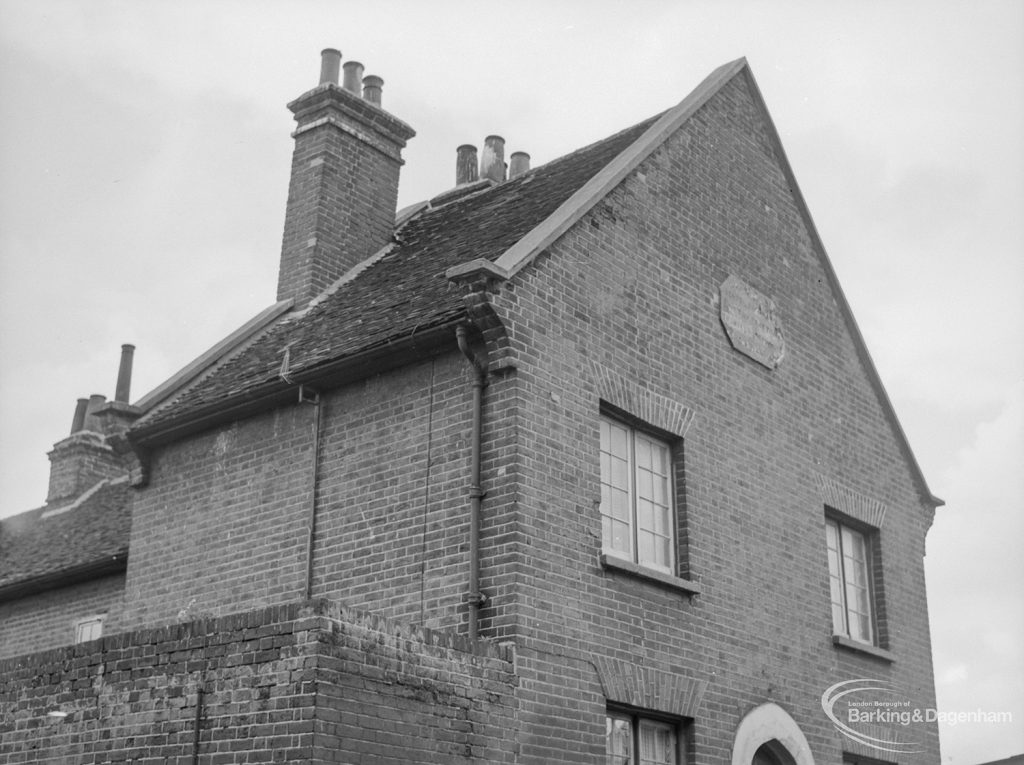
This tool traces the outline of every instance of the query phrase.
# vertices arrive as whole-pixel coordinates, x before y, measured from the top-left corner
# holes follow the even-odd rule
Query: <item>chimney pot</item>
[[[102,432],[102,427],[99,421],[96,417],[96,411],[106,403],[106,399],[105,395],[99,394],[92,394],[87,403],[86,411],[84,421],[84,429],[93,432]]]
[[[469,144],[462,144],[457,149],[456,180],[456,185],[461,185],[471,183],[478,180],[478,164],[477,147]]]
[[[491,135],[485,139],[483,151],[480,160],[480,178],[488,178],[499,183],[505,180],[504,145],[505,141],[501,136]]]
[[[339,73],[342,53],[338,49],[328,48],[321,51],[321,63],[320,84],[329,83],[338,84]]]
[[[509,178],[515,178],[529,171],[530,167],[530,156],[527,152],[518,151],[512,153],[510,159],[511,163],[509,173]]]
[[[131,378],[135,346],[131,344],[123,344],[117,380],[115,395],[115,401],[128,403],[130,395]]]
[[[344,89],[359,95],[361,88],[361,83],[364,67],[360,62],[354,61],[348,61],[343,64],[343,85]]]
[[[380,76],[368,75],[363,80],[363,98],[367,101],[377,106],[381,106],[382,102],[382,92],[383,80]]]
[[[88,398],[79,398],[77,401],[71,428],[71,434],[75,434],[83,429],[85,422],[86,413],[89,402]]]

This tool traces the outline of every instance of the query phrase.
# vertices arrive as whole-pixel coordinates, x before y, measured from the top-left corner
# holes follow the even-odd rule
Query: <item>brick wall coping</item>
[[[194,647],[205,647],[236,642],[240,632],[247,638],[253,639],[275,635],[305,632],[341,633],[353,629],[377,632],[430,647],[512,662],[514,650],[512,644],[497,645],[486,640],[471,640],[468,636],[406,623],[350,608],[342,604],[324,599],[314,599],[271,606],[249,611],[180,623],[149,627],[105,636],[97,640],[0,659],[0,677],[36,667],[50,666],[56,663],[86,661],[100,657],[105,653],[141,645],[155,645],[188,641]]]

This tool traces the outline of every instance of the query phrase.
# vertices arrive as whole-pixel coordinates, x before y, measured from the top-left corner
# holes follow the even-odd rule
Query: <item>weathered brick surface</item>
[[[708,683],[692,727],[696,762],[727,762],[736,726],[746,710],[772,700],[788,711],[806,734],[817,762],[837,762],[846,744],[820,709],[821,692],[837,681],[872,676],[891,682],[917,707],[935,706],[922,560],[930,515],[863,366],[744,78],[738,76],[691,120],[493,301],[517,352],[518,373],[491,384],[488,397],[517,401],[519,430],[512,476],[522,544],[514,571],[497,560],[484,560],[485,577],[519,582],[513,627],[504,630],[520,644],[523,761],[591,762],[602,750],[604,699],[592,660],[597,656]],[[703,586],[702,594],[692,597],[600,567],[598,417],[602,401],[629,411],[637,401],[660,400],[680,404],[695,413],[681,445],[685,464],[678,469],[682,570]],[[821,475],[889,508],[880,533],[886,633],[894,664],[832,646]],[[786,358],[773,372],[733,350],[718,317],[718,287],[732,273],[775,301],[787,344]],[[913,729],[926,751],[899,761],[936,762],[939,748],[934,724]],[[502,482],[492,462],[484,513],[502,512],[495,504]],[[669,422],[679,415],[667,406],[646,416]]]
[[[278,300],[294,297],[301,304],[316,296],[358,263],[386,244],[391,236],[397,200],[399,171],[401,166],[400,151],[407,137],[391,133],[384,113],[365,106],[359,97],[343,91],[335,91],[335,99],[343,105],[339,108],[326,107],[297,114],[298,125],[288,195],[278,289]],[[318,101],[306,95],[298,101]],[[343,124],[344,128],[327,121],[325,117]]]
[[[153,458],[150,486],[136,494],[122,629],[176,621],[181,610],[194,615],[213,615],[303,598],[304,590],[307,509],[311,490],[312,407],[296,405],[212,431],[168,447]]]
[[[114,635],[87,644],[0,661],[0,759],[12,763],[98,763],[102,762],[187,763],[197,751],[201,762],[391,763],[513,762],[515,732],[515,686],[510,651],[441,632],[412,627],[324,602],[278,606],[214,619]],[[46,713],[59,710],[68,714],[62,721]]]
[[[315,522],[313,595],[340,599],[356,607],[434,627],[451,627],[466,619],[463,597],[468,581],[468,493],[470,404],[469,365],[458,351],[322,395]],[[136,494],[124,627],[172,621],[183,608],[199,614],[224,613],[304,596],[313,470],[312,430],[316,409],[312,404],[302,404],[212,431],[171,446],[154,456],[150,485]]]
[[[122,604],[125,576],[121,573],[34,594],[0,603],[0,658],[67,645],[74,641],[74,624],[76,620],[100,614],[116,619]]]
[[[58,442],[49,454],[51,465],[47,501],[55,503],[75,497],[102,480],[119,478],[126,473],[126,467],[112,448],[99,433],[82,431]]]

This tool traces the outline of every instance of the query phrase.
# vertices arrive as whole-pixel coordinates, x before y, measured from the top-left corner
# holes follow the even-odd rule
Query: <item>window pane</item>
[[[607,716],[606,721],[606,765],[629,765],[632,761],[632,748],[631,721],[627,718]]]
[[[832,607],[833,631],[837,634],[847,634],[846,613],[838,526],[834,520],[826,519],[826,530],[827,552],[830,580],[830,592]]]
[[[670,725],[646,720],[641,720],[639,733],[640,755],[639,761],[640,765],[676,765],[676,737],[674,728]]]
[[[671,451],[667,445],[612,420],[602,417],[600,425],[601,435],[601,504],[603,549],[632,561],[671,571],[674,564],[674,514],[671,495]]]
[[[867,535],[828,518],[826,524],[830,585],[834,631],[860,641],[870,643],[874,642],[868,547]]]
[[[76,631],[75,642],[78,643],[98,639],[102,636],[102,618],[97,618],[79,622],[76,626]]]

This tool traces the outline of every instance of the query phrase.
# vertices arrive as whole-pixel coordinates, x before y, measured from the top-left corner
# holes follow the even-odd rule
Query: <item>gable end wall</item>
[[[529,761],[542,761],[555,747],[584,763],[603,753],[604,698],[594,661],[618,660],[708,686],[692,730],[698,761],[727,760],[727,746],[743,714],[758,703],[773,701],[789,711],[804,732],[818,761],[839,761],[843,742],[820,708],[821,692],[838,680],[874,676],[891,681],[923,708],[935,706],[923,571],[925,519],[914,478],[864,369],[775,152],[775,144],[744,78],[734,78],[612,192],[493,299],[519,351],[516,384],[520,401],[521,484],[518,496],[526,547],[519,623],[526,709],[532,710],[536,746],[523,749]],[[668,400],[693,413],[680,448],[685,464],[676,474],[683,570],[702,587],[695,597],[601,567],[600,554],[598,416],[608,376],[632,381],[624,400]],[[888,645],[894,664],[832,646],[821,475],[889,508],[880,538]],[[732,274],[775,302],[787,351],[778,369],[770,370],[733,349],[719,319],[719,287]],[[934,725],[919,728],[926,753],[907,762],[933,762],[938,756],[937,731]],[[583,720],[583,727],[551,723],[561,718]]]

